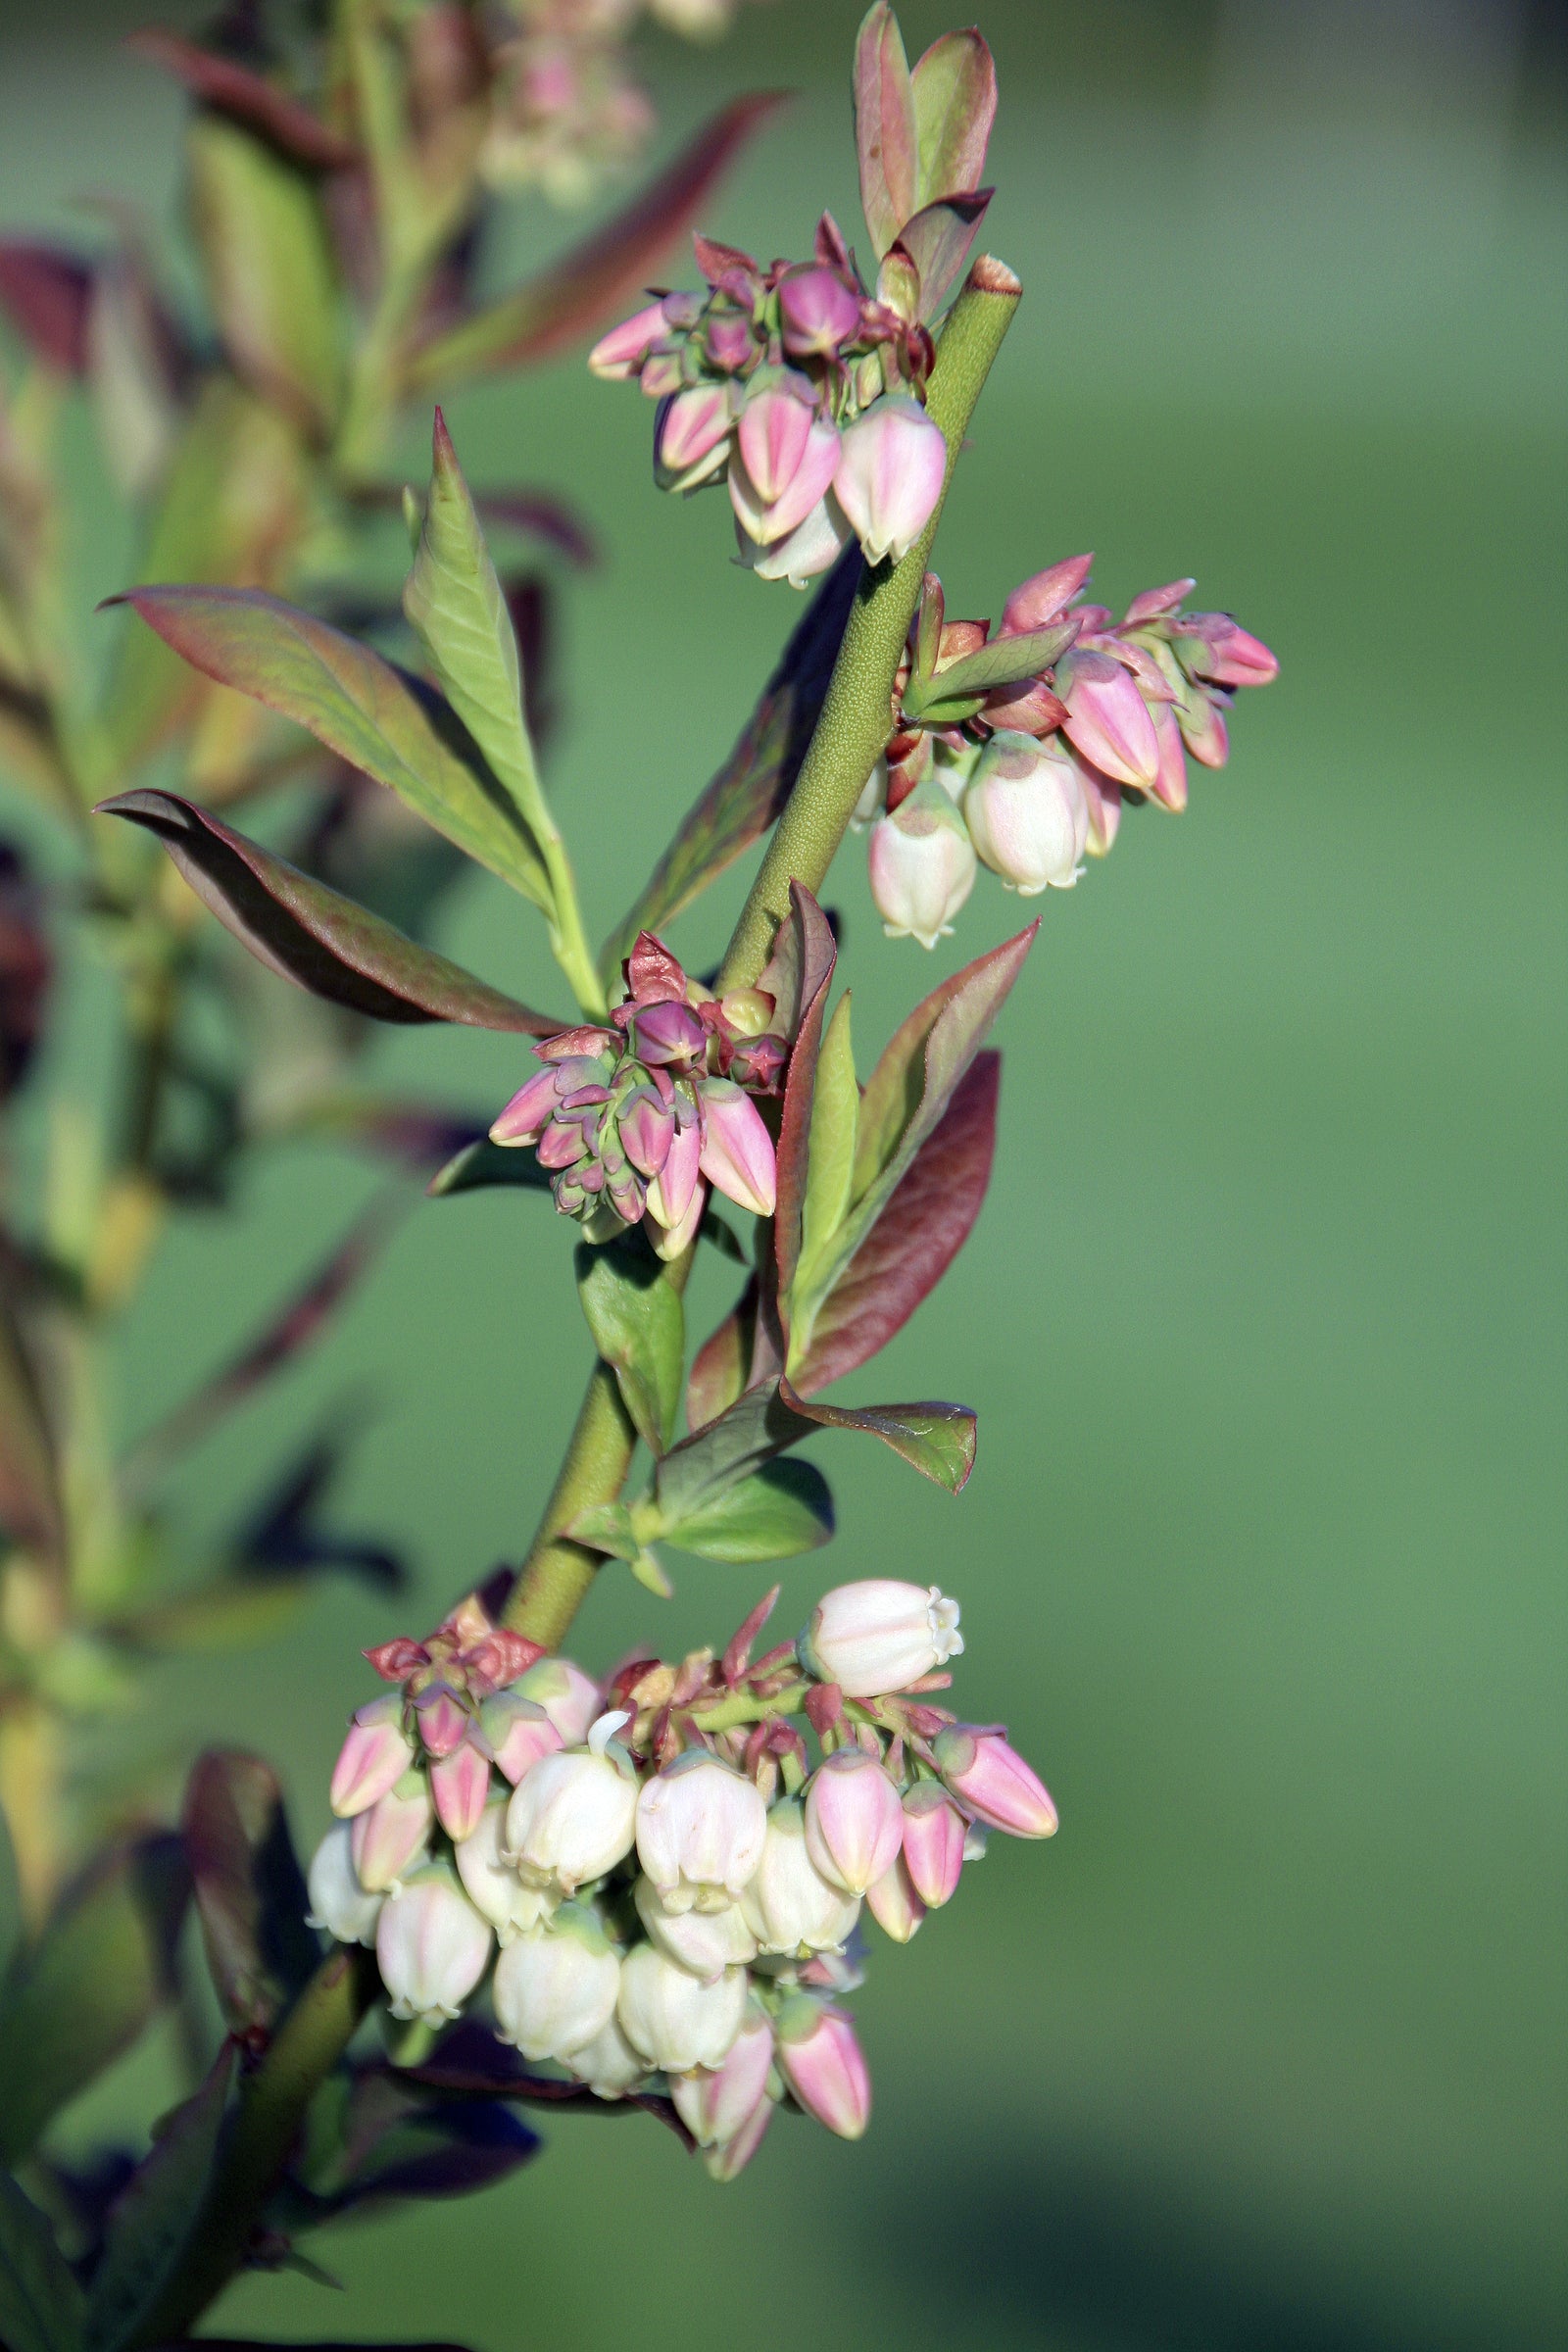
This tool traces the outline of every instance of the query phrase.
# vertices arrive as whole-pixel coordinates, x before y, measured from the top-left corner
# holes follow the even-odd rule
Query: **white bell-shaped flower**
[[[737,1966],[709,1981],[698,1979],[648,1942],[634,1946],[621,1967],[616,2015],[629,2042],[654,2066],[674,2074],[721,2064],[734,2041],[745,2016],[749,1982],[746,1970]]]
[[[501,1953],[495,1972],[492,1994],[499,2035],[531,2060],[566,2059],[599,2036],[614,2012],[622,1964],[592,1906],[566,1904],[547,1923],[514,1938]]]
[[[830,1884],[816,1868],[808,1850],[802,1805],[789,1797],[770,1808],[762,1855],[757,1873],[740,1897],[743,1918],[757,1938],[760,1952],[797,1956],[822,1950],[838,1951],[853,1929],[859,1914],[859,1898]]]
[[[667,1911],[725,1908],[757,1872],[766,1828],[766,1804],[754,1783],[707,1750],[692,1748],[644,1785],[637,1803],[636,1841],[641,1862]]]
[[[351,1846],[351,1822],[345,1819],[335,1823],[320,1842],[309,1866],[307,1885],[309,1904],[308,1925],[324,1931],[339,1941],[369,1946],[375,1942],[376,1925],[385,1894],[365,1889],[354,1868]]]
[[[514,1865],[504,1858],[506,1800],[497,1798],[487,1805],[476,1830],[454,1847],[454,1859],[466,1892],[505,1945],[518,1933],[535,1927],[552,1914],[560,1898],[554,1889],[524,1884]]]
[[[719,1975],[726,1967],[748,1964],[757,1954],[757,1941],[737,1901],[716,1910],[689,1909],[674,1911],[667,1908],[651,1880],[644,1876],[637,1881],[633,1900],[650,1939],[669,1957],[693,1974],[706,1979]]]
[[[639,1788],[629,1757],[613,1742],[613,1733],[626,1719],[624,1715],[602,1716],[590,1732],[588,1745],[544,1756],[526,1773],[508,1804],[505,1848],[526,1884],[571,1894],[579,1886],[601,1878],[632,1848]]]
[[[457,2017],[483,1975],[495,1942],[489,1927],[459,1886],[448,1865],[435,1864],[416,1872],[384,1901],[377,1923],[375,1947],[380,1972],[394,2018],[437,2024]]]

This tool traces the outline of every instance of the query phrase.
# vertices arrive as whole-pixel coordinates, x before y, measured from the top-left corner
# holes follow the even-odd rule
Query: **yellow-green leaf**
[[[318,191],[310,174],[228,118],[203,111],[191,122],[188,151],[191,208],[211,306],[235,371],[308,430],[324,435],[335,420],[343,379],[339,296]]]
[[[803,1207],[802,1245],[794,1288],[803,1294],[810,1291],[816,1270],[828,1250],[848,1209],[855,1157],[859,1096],[855,1067],[851,1030],[851,996],[847,993],[840,999],[823,1037],[816,1065],[809,1134],[808,1169]]]

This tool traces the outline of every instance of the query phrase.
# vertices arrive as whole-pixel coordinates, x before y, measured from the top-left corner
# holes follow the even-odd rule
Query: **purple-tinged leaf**
[[[84,2339],[87,2352],[120,2352],[138,2338],[140,2328],[153,2315],[200,2223],[237,2062],[237,2046],[226,2041],[201,2088],[166,2118],[152,2147],[112,2208],[104,2251],[89,2291]]]
[[[635,2109],[658,2116],[690,2150],[694,2144],[669,2100],[656,2093],[633,2092],[617,2102],[600,2099],[583,2083],[536,2075],[522,2058],[475,2020],[463,2020],[444,2037],[427,2060],[402,2071],[404,2079],[447,2097],[479,2100],[505,2099],[549,2107],[573,2106],[609,2119]]]
[[[233,1557],[252,1592],[270,1586],[297,1587],[306,1577],[328,1570],[352,1574],[382,1592],[395,1592],[407,1585],[409,1572],[406,1559],[377,1537],[337,1533],[319,1524],[318,1508],[341,1470],[354,1431],[352,1423],[329,1430],[313,1440],[247,1521],[232,1544]]]
[[[809,1148],[816,1073],[829,987],[836,958],[834,937],[815,900],[799,882],[791,882],[791,914],[786,929],[795,941],[792,968],[796,978],[798,1026],[788,1067],[777,1154],[777,1194],[775,1247],[780,1292],[787,1295],[795,1273],[802,1244],[803,1220],[809,1171]]]
[[[407,2071],[377,2061],[357,2070],[347,2089],[334,2135],[318,2132],[309,2162],[295,2177],[290,2188],[307,2202],[305,2218],[314,2226],[352,2210],[362,2214],[390,2199],[445,2197],[471,2193],[502,2180],[539,2151],[539,2136],[502,2104],[433,2095]]]
[[[383,919],[267,851],[194,804],[171,793],[144,788],[99,803],[97,812],[122,815],[162,840],[178,870],[215,915],[268,967],[309,992],[371,1019],[401,1025],[447,1022],[537,1037],[555,1034],[562,1024],[496,991],[437,952],[407,937]]]
[[[0,312],[35,358],[60,372],[79,379],[87,368],[87,324],[92,279],[91,268],[74,253],[39,241],[0,239]]]
[[[927,204],[901,227],[897,243],[914,265],[919,276],[918,318],[929,324],[937,320],[963,275],[971,249],[994,193],[993,189],[981,189]]]
[[[229,2033],[252,2042],[269,2035],[320,1962],[320,1944],[304,1920],[308,1905],[305,1881],[291,1841],[278,1777],[264,1759],[237,1750],[210,1749],[198,1758],[186,1784],[181,1828],[213,1984]]]
[[[552,1182],[551,1172],[542,1167],[534,1152],[494,1145],[484,1134],[461,1149],[430,1180],[425,1190],[431,1199],[499,1187],[511,1187],[549,1193]]]
[[[854,1408],[831,1406],[804,1398],[784,1380],[780,1385],[781,1402],[810,1423],[825,1428],[838,1428],[873,1434],[924,1475],[956,1495],[965,1486],[976,1459],[977,1419],[971,1408],[936,1400]]]
[[[447,705],[374,652],[315,616],[261,591],[193,585],[153,585],[134,588],[111,602],[127,604],[177,653],[201,672],[259,701],[306,728],[341,758],[386,786],[454,845],[548,911],[551,889],[536,849],[511,801]]]
[[[1001,1056],[983,1051],[961,1078],[938,1125],[918,1151],[884,1210],[839,1277],[816,1315],[808,1348],[796,1370],[794,1386],[806,1397],[855,1370],[887,1344],[940,1280],[972,1229],[986,1193],[993,1161]]]
[[[918,133],[912,84],[898,20],[886,0],[877,0],[859,26],[854,68],[854,96],[860,191],[866,222],[878,260],[893,246],[903,225],[917,209],[919,171]]]
[[[295,162],[315,170],[342,169],[360,160],[357,145],[324,122],[304,104],[245,67],[164,28],[150,27],[131,32],[124,44],[140,58],[169,72],[201,102],[236,120],[260,134]]]
[[[917,203],[922,206],[978,188],[999,100],[994,59],[984,38],[972,27],[943,34],[918,60],[910,75],[918,150]]]
[[[689,1431],[694,1433],[713,1421],[738,1400],[748,1385],[753,1353],[759,1286],[753,1278],[738,1304],[698,1350],[687,1382],[686,1412]]]
[[[481,373],[534,364],[581,340],[643,285],[665,251],[684,235],[733,158],[783,99],[782,92],[760,92],[736,100],[708,122],[666,169],[622,211],[521,288],[417,349],[408,366],[407,388],[418,392]]]
[[[589,568],[598,563],[600,550],[589,526],[574,506],[548,490],[519,488],[511,490],[473,490],[474,504],[483,521],[540,539],[579,568]]]

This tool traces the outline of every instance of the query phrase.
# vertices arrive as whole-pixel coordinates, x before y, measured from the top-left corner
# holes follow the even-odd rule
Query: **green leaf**
[[[178,1838],[153,1835],[127,1841],[102,1855],[65,1893],[37,1939],[18,1952],[0,1987],[0,2079],[7,2094],[0,2106],[0,2158],[10,2163],[26,2154],[52,2117],[137,2037],[156,2008],[171,1996],[173,1948],[189,1893],[189,1875]]]
[[[918,149],[916,202],[921,207],[978,187],[998,103],[997,78],[990,48],[977,30],[970,28],[942,34],[917,61],[910,77]]]
[[[120,2195],[88,2302],[85,2352],[121,2352],[135,2340],[143,2323],[149,2319],[198,2227],[237,2061],[236,2045],[227,2041],[201,2088],[165,2120],[150,2151]]]
[[[316,170],[342,169],[360,160],[357,147],[279,86],[233,60],[161,28],[149,27],[128,34],[123,46],[149,62],[164,67],[200,101],[246,123],[297,163]]]
[[[538,1037],[554,1035],[565,1024],[506,996],[352,900],[271,854],[193,803],[172,793],[143,789],[101,802],[95,813],[122,816],[160,838],[181,874],[220,921],[269,968],[308,992],[373,1019],[398,1024],[448,1022]]]
[[[230,2033],[244,2037],[270,2034],[320,1962],[320,1946],[306,1922],[307,1888],[290,1838],[278,1777],[263,1759],[239,1751],[209,1750],[196,1761],[187,1784],[181,1824],[212,1981]]]
[[[803,1398],[785,1380],[780,1383],[780,1397],[787,1407],[817,1427],[860,1431],[877,1437],[923,1475],[956,1495],[967,1482],[976,1457],[977,1418],[970,1408],[936,1400],[863,1407],[831,1406]]]
[[[792,1556],[821,1546],[831,1539],[835,1522],[830,1491],[820,1472],[807,1461],[777,1460],[716,1494],[711,1499],[674,1523],[661,1524],[660,1539],[700,1557],[746,1564]]]
[[[190,205],[211,308],[235,373],[312,435],[325,436],[335,419],[344,378],[338,291],[320,200],[311,177],[272,147],[222,116],[205,111],[191,118],[188,136]]]
[[[49,1558],[58,1556],[62,1543],[62,1518],[53,1442],[43,1410],[39,1385],[13,1307],[0,1278],[0,1530],[14,1542]]]
[[[136,587],[115,602],[126,602],[185,661],[221,684],[232,686],[305,727],[338,756],[394,791],[414,811],[460,849],[548,912],[553,905],[549,883],[531,836],[449,706],[371,650],[315,616],[261,591],[192,585]]]
[[[816,1267],[826,1254],[849,1207],[859,1102],[851,1035],[851,997],[847,992],[840,1000],[824,1033],[817,1059],[811,1106],[808,1174],[802,1209],[802,1241],[796,1281],[808,1289]]]
[[[49,2223],[9,2174],[0,2173],[0,2342],[11,2352],[77,2352],[81,2343],[84,2306],[82,2291],[60,2251]]]
[[[613,1367],[623,1402],[640,1435],[656,1454],[662,1454],[670,1444],[680,1400],[684,1352],[683,1301],[639,1233],[607,1246],[579,1245],[575,1253],[578,1289],[589,1329],[601,1356]]]
[[[550,1192],[551,1173],[542,1167],[534,1150],[513,1146],[499,1146],[484,1137],[464,1147],[432,1177],[425,1191],[436,1199],[498,1186]]]
[[[777,1150],[777,1200],[773,1239],[780,1296],[789,1298],[795,1284],[803,1237],[803,1207],[808,1180],[811,1120],[815,1072],[836,951],[831,929],[812,896],[798,882],[790,883],[791,912],[781,927],[760,984],[780,1008],[774,1016],[794,1038],[787,1072]]]
[[[949,707],[966,703],[997,686],[1032,679],[1051,666],[1076,637],[1080,624],[1076,616],[1046,628],[1000,637],[924,677],[911,678],[904,696],[903,713],[911,720],[930,721]]]
[[[974,1461],[976,1419],[969,1408],[935,1400],[856,1408],[829,1406],[803,1397],[775,1375],[756,1382],[729,1409],[666,1454],[657,1470],[655,1489],[662,1528],[690,1523],[727,1492],[822,1427],[873,1434],[925,1475],[955,1494],[964,1485]]]

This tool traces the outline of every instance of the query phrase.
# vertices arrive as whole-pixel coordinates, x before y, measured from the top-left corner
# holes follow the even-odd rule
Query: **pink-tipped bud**
[[[1074,649],[1061,659],[1055,671],[1056,689],[1067,710],[1063,731],[1082,754],[1118,782],[1145,791],[1152,785],[1160,767],[1158,744],[1150,710],[1129,669],[1106,655]]]
[[[904,1798],[903,1850],[911,1885],[921,1903],[935,1909],[950,1900],[956,1887],[962,1868],[967,1824],[948,1794],[932,1781],[918,1783]]]
[[[637,1805],[636,1843],[643,1867],[667,1911],[727,1906],[756,1874],[766,1831],[766,1806],[756,1785],[707,1750],[689,1750],[643,1785]]]
[[[741,416],[729,477],[731,500],[739,526],[749,538],[767,547],[793,534],[829,491],[839,466],[840,438],[836,427],[785,384],[774,383],[754,394]]]
[[[763,1218],[773,1214],[776,1199],[776,1161],[773,1141],[754,1102],[735,1083],[721,1079],[707,1079],[699,1088],[702,1109],[701,1171],[708,1181],[739,1205]]]
[[[811,1778],[805,1796],[806,1839],[810,1859],[825,1878],[854,1895],[861,1895],[892,1867],[902,1848],[904,1822],[899,1792],[880,1764],[858,1747],[841,1749],[828,1756]]]
[[[657,1225],[672,1232],[683,1227],[698,1201],[700,1164],[704,1139],[702,1119],[695,1096],[689,1087],[677,1087],[672,1106],[674,1130],[664,1160],[648,1187],[648,1212]]]
[[[773,2061],[773,2031],[766,2014],[755,2003],[750,2003],[730,2050],[716,2068],[701,2068],[671,2081],[670,2091],[677,2113],[701,2147],[735,2139],[760,2102],[765,2104],[767,2080]]]
[[[675,490],[692,489],[718,472],[727,461],[731,422],[730,397],[727,383],[696,385],[675,395],[662,408],[656,426],[656,464],[661,487]]]
[[[401,1692],[389,1692],[357,1710],[337,1760],[330,1785],[330,1802],[333,1813],[347,1820],[367,1810],[398,1783],[413,1761],[414,1748],[402,1731],[404,1704]]]
[[[435,1814],[424,1775],[412,1770],[396,1787],[352,1822],[351,1851],[356,1873],[367,1892],[384,1892],[425,1858]]]
[[[756,2154],[775,2112],[775,2100],[765,2096],[758,2104],[747,2121],[732,2138],[715,2144],[703,2152],[705,2167],[710,2179],[721,2184],[737,2178]]]
[[[993,735],[982,751],[964,801],[964,814],[975,850],[984,862],[1021,896],[1036,896],[1048,887],[1072,888],[1079,875],[1089,828],[1088,805],[1077,770],[1064,752],[1040,744],[1028,734],[1002,730]]]
[[[861,543],[868,562],[900,561],[923,530],[941,497],[948,452],[944,435],[915,400],[906,395],[886,395],[873,403],[842,435],[842,453],[834,484],[838,500]]]
[[[561,1656],[544,1657],[526,1670],[514,1687],[516,1693],[541,1706],[567,1747],[584,1743],[589,1731],[604,1709],[600,1686],[573,1662]]]
[[[620,1145],[633,1165],[646,1177],[657,1176],[667,1158],[675,1128],[674,1116],[649,1090],[639,1092],[619,1116]]]
[[[960,815],[942,787],[927,781],[870,827],[866,864],[871,895],[888,938],[912,937],[929,950],[952,931],[953,920],[972,891],[978,865],[974,847]]]
[[[779,2020],[777,2052],[780,2069],[795,2098],[816,2120],[844,2139],[858,2139],[864,2133],[870,2115],[870,2084],[867,2067],[848,2016],[803,1997],[788,2003]]]
[[[1159,754],[1159,767],[1152,789],[1152,797],[1173,812],[1181,812],[1187,807],[1188,787],[1184,742],[1176,710],[1168,702],[1152,705],[1152,713]]]
[[[760,579],[783,579],[798,589],[830,568],[855,535],[836,499],[830,492],[817,501],[804,520],[785,537],[765,546],[753,539],[737,522],[739,561]]]
[[[999,635],[1019,634],[1042,628],[1058,616],[1087,583],[1094,561],[1093,554],[1084,554],[1061,562],[1030,577],[1012,592],[1005,604]]]
[[[819,1681],[836,1684],[846,1697],[879,1696],[902,1690],[964,1651],[958,1603],[939,1591],[892,1579],[865,1579],[834,1588],[820,1599],[801,1640],[801,1660]]]
[[[558,1751],[565,1742],[543,1707],[509,1689],[484,1701],[480,1709],[480,1728],[498,1769],[514,1787],[542,1755]]]
[[[447,1684],[438,1682],[430,1685],[415,1698],[416,1724],[424,1749],[431,1757],[440,1758],[452,1753],[466,1738],[470,1719],[456,1691]]]
[[[342,1821],[333,1824],[311,1860],[307,1882],[309,1908],[306,1924],[324,1931],[340,1942],[369,1945],[374,1943],[377,1920],[385,1897],[382,1893],[365,1889],[353,1865],[350,1822]]]
[[[725,373],[733,373],[745,368],[757,346],[751,319],[739,313],[717,312],[710,318],[705,334],[705,347],[710,366]]]
[[[1172,647],[1188,673],[1218,685],[1235,688],[1268,684],[1278,675],[1279,662],[1268,647],[1226,614],[1187,614]]]
[[[1162,617],[1176,612],[1195,584],[1195,580],[1189,576],[1153,590],[1143,592],[1132,601],[1124,617],[1124,627],[1134,627],[1157,617]]]
[[[815,389],[808,378],[791,372],[756,381],[740,416],[737,431],[738,449],[757,499],[764,506],[774,506],[796,476],[807,451],[811,425],[817,412]]]
[[[560,1099],[556,1069],[547,1067],[528,1080],[521,1090],[508,1102],[491,1126],[490,1140],[505,1147],[535,1143],[555,1110]]]
[[[958,1725],[939,1732],[932,1750],[943,1780],[966,1809],[991,1826],[1020,1838],[1045,1838],[1054,1834],[1058,1825],[1056,1810],[1043,1784],[1001,1733]]]
[[[859,301],[838,270],[821,264],[793,269],[779,281],[778,296],[785,350],[795,356],[832,356],[857,334],[859,322]]]
[[[606,334],[591,350],[587,361],[591,371],[603,380],[626,380],[639,373],[654,344],[665,335],[667,323],[662,303],[657,300]]]
[[[688,1067],[703,1056],[708,1033],[694,1007],[674,1000],[665,1000],[637,1008],[632,1024],[637,1056],[649,1065]]]
[[[395,2019],[417,2018],[435,2026],[456,2017],[484,1973],[494,1943],[490,1930],[443,1864],[422,1871],[383,1904],[377,1923],[376,1949],[380,1973]]]
[[[910,1941],[926,1916],[926,1907],[914,1889],[906,1862],[901,1854],[887,1872],[866,1889],[867,1909],[892,1940],[902,1945]]]
[[[430,1787],[437,1818],[451,1838],[456,1842],[472,1835],[483,1815],[490,1785],[490,1765],[471,1740],[466,1740],[447,1756],[431,1764]]]

